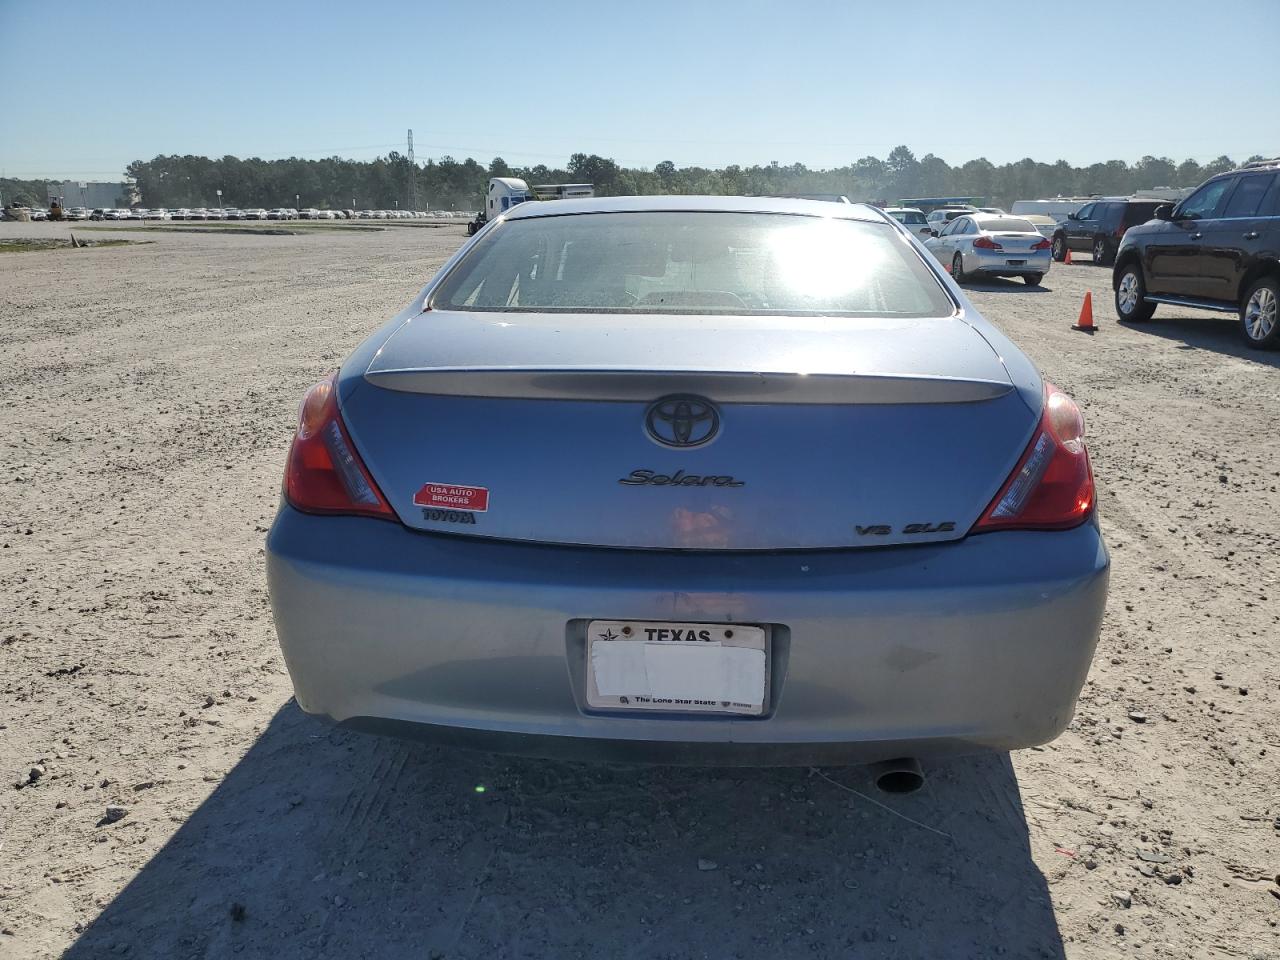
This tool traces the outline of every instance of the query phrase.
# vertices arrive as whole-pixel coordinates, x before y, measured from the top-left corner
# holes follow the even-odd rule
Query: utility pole
[[[416,165],[414,156],[413,137],[413,132],[410,128],[408,131],[408,144],[407,157],[410,169],[409,174],[409,208],[415,211],[417,210],[416,183]]]

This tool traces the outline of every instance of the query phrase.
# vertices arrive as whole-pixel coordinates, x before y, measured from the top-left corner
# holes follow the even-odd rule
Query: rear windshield
[[[508,221],[493,229],[444,280],[431,299],[435,308],[482,311],[622,313],[944,316],[954,311],[942,288],[908,243],[887,224],[780,214],[716,212],[628,212],[536,217]]]
[[[899,211],[889,214],[902,223],[909,225],[922,225],[928,223],[923,213],[912,211]]]
[[[1036,228],[1029,220],[1011,217],[983,219],[979,223],[980,229],[992,232],[1037,232]]]
[[[1170,201],[1151,201],[1153,202],[1131,203],[1126,205],[1124,220],[1130,223],[1137,223],[1144,222],[1154,217],[1155,210],[1161,205]]]

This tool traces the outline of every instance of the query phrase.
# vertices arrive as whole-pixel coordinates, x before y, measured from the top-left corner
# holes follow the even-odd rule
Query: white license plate
[[[589,622],[586,643],[587,704],[598,709],[762,715],[767,702],[769,671],[769,637],[766,630],[757,626],[701,623],[597,620]]]

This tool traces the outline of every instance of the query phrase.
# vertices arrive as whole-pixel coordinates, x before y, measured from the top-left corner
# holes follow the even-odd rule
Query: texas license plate
[[[705,623],[597,620],[589,622],[587,636],[587,704],[599,709],[758,715],[764,714],[768,693],[769,669],[769,634],[759,626]]]

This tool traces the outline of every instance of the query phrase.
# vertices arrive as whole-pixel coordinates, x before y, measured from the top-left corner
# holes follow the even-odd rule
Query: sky
[[[814,169],[845,165],[865,155],[884,157],[898,143],[957,165],[981,155],[997,164],[1025,158],[1081,164],[1154,155],[1181,160],[1280,154],[1280,85],[1272,71],[1280,34],[1280,0],[1138,2],[862,0],[646,0],[642,2],[526,2],[262,0],[134,0],[124,5],[86,0],[0,0],[0,177],[118,180],[129,161],[165,154],[371,158],[405,148],[406,130],[414,131],[416,157],[503,158],[512,165],[563,166],[573,152],[598,153],[626,166],[802,163]]]

